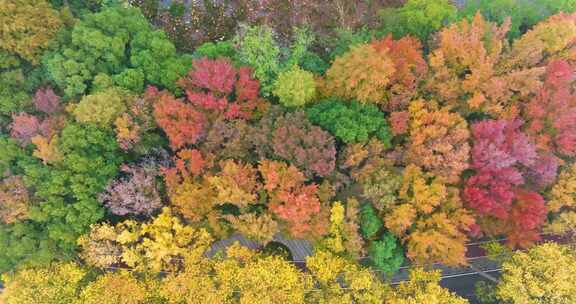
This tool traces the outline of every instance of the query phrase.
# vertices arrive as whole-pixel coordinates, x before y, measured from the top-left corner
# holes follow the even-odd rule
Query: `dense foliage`
[[[41,0],[0,0],[0,271],[5,290],[0,297],[2,303],[395,303],[465,303],[438,285],[440,274],[413,268],[407,281],[390,287],[385,279],[393,276],[403,264],[465,266],[470,261],[469,242],[504,237],[509,250],[526,249],[504,258],[502,282],[486,297],[513,303],[573,303],[573,254],[554,244],[538,245],[543,233],[567,234],[576,232],[576,55],[576,1],[471,0],[459,8],[447,0],[371,1],[271,1]],[[296,262],[285,242],[313,250],[305,260]],[[230,242],[229,238],[245,238],[239,243]]]

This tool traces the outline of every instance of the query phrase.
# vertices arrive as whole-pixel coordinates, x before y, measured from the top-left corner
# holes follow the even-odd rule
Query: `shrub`
[[[287,107],[293,107],[302,106],[314,99],[316,95],[316,82],[312,73],[303,70],[297,66],[294,67],[279,74],[278,78],[276,79],[273,92],[279,99],[280,103]]]
[[[384,114],[374,105],[364,105],[355,101],[348,103],[333,99],[329,99],[313,104],[307,111],[307,115],[311,122],[318,125],[327,130],[337,138],[348,144],[353,143],[362,143],[366,142],[373,136],[377,138],[387,147],[389,147],[391,138],[390,129],[386,121]]]

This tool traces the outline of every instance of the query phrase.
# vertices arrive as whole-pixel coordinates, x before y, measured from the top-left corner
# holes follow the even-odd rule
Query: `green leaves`
[[[287,107],[291,107],[302,106],[308,102],[312,101],[316,95],[316,86],[314,76],[311,72],[305,71],[295,65],[294,67],[280,74],[275,83],[274,95],[278,96],[280,103]]]
[[[425,45],[431,34],[450,23],[456,21],[457,13],[457,8],[448,0],[408,0],[405,5],[399,8],[381,10],[382,26],[381,31],[385,34],[392,33],[396,39],[408,35],[418,37]]]
[[[53,52],[44,57],[44,67],[48,75],[65,92],[65,97],[70,98],[80,95],[100,85],[93,84],[98,74],[109,74],[117,85],[136,92],[141,92],[147,83],[175,90],[175,81],[187,72],[191,65],[191,56],[187,55],[180,56],[176,53],[176,49],[163,32],[154,30],[138,9],[114,6],[92,14],[88,14],[72,28],[68,38],[61,42],[61,46]]]
[[[329,99],[315,104],[307,110],[307,115],[311,122],[318,125],[327,130],[339,139],[346,143],[361,143],[366,142],[373,136],[379,139],[386,147],[390,146],[391,132],[388,124],[383,113],[374,105],[368,104],[364,105],[354,101],[348,103],[333,99]]]
[[[11,154],[0,154],[7,155],[5,164],[17,163],[16,169],[24,171],[26,184],[34,190],[38,203],[31,207],[29,214],[30,221],[23,222],[8,226],[0,226],[0,246],[11,250],[0,252],[0,260],[6,259],[6,263],[0,263],[0,272],[9,269],[17,263],[40,263],[72,255],[75,248],[76,239],[104,216],[104,210],[96,199],[112,178],[116,176],[122,159],[112,131],[100,129],[92,125],[80,125],[70,121],[62,131],[58,148],[62,152],[63,160],[55,166],[45,166],[38,160],[24,155],[20,157],[12,144],[5,145],[12,148]],[[4,140],[9,144],[11,140]]]
[[[367,204],[362,205],[360,213],[361,220],[360,221],[360,229],[362,236],[366,239],[370,239],[374,238],[377,234],[383,227],[383,222],[378,215],[376,209],[369,203],[365,203]]]
[[[372,242],[368,251],[372,263],[377,269],[387,274],[392,274],[396,272],[404,262],[403,248],[399,244],[396,238],[390,233],[385,233],[380,240]]]
[[[235,38],[236,42],[239,46],[237,58],[241,64],[250,66],[253,70],[254,76],[260,81],[262,95],[269,97],[274,89],[274,83],[279,73],[301,63],[308,54],[308,49],[314,40],[314,36],[309,31],[302,29],[296,30],[295,40],[290,48],[281,48],[273,35],[272,29],[266,26],[247,27],[244,34]]]
[[[474,1],[467,1],[466,6],[460,11],[459,16],[466,18],[472,19],[478,10],[486,20],[500,24],[504,23],[507,18],[511,20],[510,29],[507,36],[511,39],[515,39],[521,36],[527,30],[536,24],[552,15],[560,12],[571,13],[576,11],[576,0],[541,0],[537,1],[527,0],[478,0]]]

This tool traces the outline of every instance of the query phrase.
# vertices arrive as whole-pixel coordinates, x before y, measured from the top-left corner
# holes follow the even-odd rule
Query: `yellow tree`
[[[470,147],[469,142],[470,134],[466,120],[457,113],[452,113],[448,107],[439,108],[435,102],[426,102],[422,100],[411,101],[409,108],[410,116],[410,135],[407,156],[410,162],[430,171],[436,175],[444,179],[447,183],[455,184],[459,181],[461,172],[468,168],[469,162]]]
[[[70,263],[68,264],[56,264],[42,268],[30,268],[18,271],[17,273],[2,276],[5,286],[5,290],[0,295],[0,303],[13,304],[28,304],[32,303],[53,304],[67,304],[74,303],[81,282],[86,275],[86,271],[75,264]]]
[[[118,272],[110,272],[102,275],[82,289],[77,304],[149,304],[155,290],[152,286],[147,286],[144,281],[140,281],[130,273],[132,272],[124,271]]]
[[[209,303],[271,304],[275,303],[304,304],[305,290],[311,287],[311,282],[309,278],[301,273],[293,264],[276,256],[262,256],[236,243],[226,249],[225,255],[210,260],[206,258],[188,256],[185,260],[185,270],[180,273],[171,274],[162,281],[160,294],[168,299],[168,303],[204,304]]]
[[[373,46],[369,44],[364,44],[353,48],[347,53],[337,58],[336,59],[326,74],[326,78],[323,88],[323,93],[332,96],[336,96],[348,99],[354,99],[364,103],[386,103],[386,89],[390,82],[395,69],[394,63],[389,55],[387,48],[380,52]]]
[[[408,281],[400,284],[386,299],[385,303],[390,304],[420,304],[424,303],[429,304],[466,304],[468,301],[452,293],[439,285],[440,277],[440,271],[427,272],[422,269],[415,269],[410,272]]]
[[[385,217],[385,226],[395,235],[403,241],[407,250],[407,257],[419,263],[428,263],[441,262],[447,265],[454,266],[466,264],[466,248],[465,244],[468,239],[467,234],[471,226],[475,221],[469,212],[463,208],[457,189],[445,185],[442,179],[423,172],[418,166],[410,165],[404,171],[402,186],[399,192],[398,201],[387,213]]]
[[[89,234],[80,238],[79,243],[82,249],[81,256],[89,263],[95,266],[104,268],[121,262],[138,271],[150,271],[154,272],[178,270],[180,263],[177,262],[185,256],[192,255],[196,257],[202,256],[212,243],[212,236],[204,229],[196,229],[181,222],[178,218],[174,216],[170,208],[164,208],[160,214],[150,222],[139,223],[133,220],[127,220],[119,223],[113,227],[107,224],[95,225]]]
[[[548,202],[548,209],[551,213],[552,217],[545,229],[550,232],[557,234],[573,233],[576,232],[576,164],[572,164],[561,173],[557,182],[550,191],[550,198]]]
[[[18,55],[34,64],[38,63],[39,58],[43,51],[55,36],[62,24],[58,11],[53,10],[48,2],[44,0],[0,0],[0,33],[0,49],[4,49],[10,52]]]
[[[503,263],[503,272],[501,281],[498,286],[496,292],[499,297],[503,300],[515,304],[536,304],[540,303],[553,304],[576,303],[576,257],[568,248],[554,243],[546,243],[532,248],[527,252],[523,252],[519,251],[514,254],[511,259]]]
[[[314,280],[320,291],[313,290],[306,296],[309,303],[335,304],[340,303],[372,303],[377,304],[382,303],[389,290],[388,286],[384,285],[376,276],[367,269],[360,266],[351,260],[337,255],[326,250],[316,250],[315,254],[306,259],[306,265],[312,275]]]

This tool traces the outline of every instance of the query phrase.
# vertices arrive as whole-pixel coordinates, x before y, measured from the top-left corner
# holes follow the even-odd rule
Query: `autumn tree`
[[[357,214],[358,202],[353,199],[349,199],[345,208],[342,203],[337,201],[332,204],[330,218],[330,228],[327,234],[321,242],[320,246],[324,247],[331,252],[342,255],[346,254],[352,257],[358,258],[363,255],[363,249],[364,243],[359,233],[358,219]]]
[[[45,267],[30,268],[21,270],[13,274],[3,275],[2,278],[5,284],[3,292],[0,296],[0,300],[4,303],[11,304],[38,303],[54,304],[75,303],[77,293],[83,279],[86,275],[87,271],[72,263],[66,264],[55,264]]]
[[[124,216],[130,214],[150,216],[155,210],[159,209],[162,205],[160,194],[157,188],[156,179],[160,174],[159,168],[149,165],[145,165],[140,167],[123,165],[120,170],[128,176],[115,180],[107,186],[105,192],[101,193],[98,198],[113,214]]]
[[[411,36],[405,36],[395,40],[390,34],[384,38],[379,40],[375,40],[371,43],[379,52],[383,52],[387,51],[388,55],[393,61],[395,70],[391,77],[391,84],[387,93],[387,104],[385,109],[389,111],[395,111],[406,110],[411,100],[415,95],[418,88],[421,83],[427,75],[428,71],[428,65],[423,55],[422,45],[420,41]]]
[[[279,227],[278,223],[271,214],[265,213],[260,214],[252,213],[245,213],[237,216],[229,215],[225,216],[226,220],[229,221],[233,229],[249,239],[264,245],[270,242],[279,231]]]
[[[388,209],[396,203],[397,193],[401,186],[402,182],[402,178],[398,168],[394,167],[394,161],[388,158],[385,154],[385,145],[377,139],[372,139],[364,144],[355,144],[347,146],[340,155],[339,168],[346,170],[354,182],[358,183],[361,189],[360,195],[371,202],[373,206],[380,210],[384,210]]]
[[[214,155],[215,159],[220,160],[230,159],[245,160],[251,160],[256,156],[252,149],[254,146],[252,133],[256,134],[256,130],[265,131],[253,126],[245,120],[228,120],[222,117],[212,122],[211,126],[207,131],[205,139],[198,148],[204,153]]]
[[[563,59],[572,64],[575,60],[573,54],[574,50],[574,46],[572,42],[576,34],[576,14],[559,13],[537,24],[529,31],[513,42],[512,47],[509,53],[502,64],[504,68],[511,70],[537,66],[544,66],[552,60]]]
[[[21,177],[19,176],[10,176],[1,180],[0,185],[0,221],[6,224],[10,224],[27,218],[30,202],[30,197],[27,189]]]
[[[252,77],[252,71],[247,67],[235,68],[230,60],[222,58],[213,60],[205,58],[193,60],[193,67],[186,76],[178,80],[178,84],[186,93],[189,102],[199,109],[205,110],[215,116],[222,115],[228,119],[238,118],[249,119],[257,112],[264,102],[259,97],[259,91],[260,85],[258,81]]]
[[[289,113],[277,119],[275,124],[275,128],[271,135],[271,143],[274,154],[292,163],[299,168],[308,176],[316,175],[322,177],[330,175],[335,170],[336,151],[334,138],[327,132],[316,126],[314,126],[308,121],[304,112],[298,111],[299,112]]]
[[[121,232],[121,226],[112,226],[106,223],[101,224],[95,224],[91,226],[89,232],[79,237],[77,243],[81,250],[79,256],[87,265],[105,269],[122,263],[122,257],[123,249],[121,243],[118,242],[117,239]]]
[[[467,233],[474,223],[474,219],[468,211],[464,209],[459,197],[458,189],[446,186],[441,178],[432,175],[424,172],[418,167],[414,165],[408,165],[404,171],[402,186],[398,195],[399,200],[385,216],[385,226],[396,236],[401,239],[407,250],[406,254],[408,258],[420,263],[426,263],[441,262],[447,265],[459,265],[466,264],[466,242],[468,238]]]
[[[273,303],[277,301],[294,304],[299,303],[304,303],[305,291],[312,283],[308,277],[303,275],[293,264],[277,256],[263,256],[236,243],[225,249],[222,257],[209,260],[203,257],[189,257],[185,259],[185,271],[168,275],[161,283],[160,293],[171,303],[253,303],[258,304]]]
[[[500,26],[487,21],[478,13],[471,21],[465,19],[449,26],[439,32],[437,47],[432,50],[429,56],[430,67],[433,75],[427,81],[427,89],[436,95],[441,103],[451,106],[464,115],[468,115],[472,112],[485,112],[497,117],[504,116],[513,117],[518,111],[515,107],[515,100],[528,98],[535,93],[540,84],[540,76],[544,73],[543,69],[532,65],[517,69],[505,68],[505,62],[507,41],[505,37],[510,23],[506,22]]]
[[[34,64],[38,63],[43,51],[47,48],[49,43],[56,35],[62,24],[59,12],[53,9],[47,1],[13,0],[5,0],[0,3],[0,24],[11,25],[4,27],[0,30],[0,48],[12,53],[16,54],[22,58]]]
[[[362,44],[354,47],[348,52],[341,56],[337,57],[330,68],[326,73],[325,87],[323,88],[323,92],[340,98],[357,100],[363,103],[385,104],[386,100],[386,88],[390,85],[392,77],[395,71],[394,63],[386,49],[379,52],[375,46],[368,44]]]
[[[182,101],[181,99],[177,99],[167,92],[160,92],[154,105],[154,116],[159,127],[163,129],[169,139],[172,149],[176,150],[188,144],[196,144],[204,135],[207,122],[206,118],[203,113],[197,110],[191,105]]]
[[[19,141],[22,146],[25,146],[31,143],[31,139],[36,136],[41,134],[40,124],[40,120],[36,116],[32,115],[23,112],[12,116],[12,123],[10,126],[10,133],[11,137]]]
[[[197,150],[180,150],[174,158],[175,166],[170,168],[163,168],[164,177],[167,188],[167,193],[171,203],[179,213],[189,220],[196,222],[202,221],[205,217],[213,215],[213,208],[217,205],[216,197],[217,193],[210,186],[207,181],[200,177],[204,170],[210,167],[210,160],[209,156],[203,155]]]
[[[458,114],[450,112],[449,108],[440,108],[435,104],[426,103],[420,99],[411,103],[409,110],[411,116],[410,123],[410,133],[409,144],[406,156],[410,162],[427,170],[444,179],[446,182],[455,184],[459,181],[461,172],[468,168],[470,148],[468,142],[470,135],[467,122]]]
[[[574,71],[567,61],[561,60],[557,61],[552,61],[547,65],[545,81],[543,86],[536,96],[528,103],[524,107],[524,116],[527,120],[526,133],[533,138],[538,149],[543,152],[554,153],[559,156],[563,156],[572,157],[576,155],[576,134],[574,130],[576,126],[576,96],[573,91],[572,87],[574,76]]]
[[[263,189],[267,191],[269,199],[267,203],[271,211],[284,223],[286,223],[288,230],[293,237],[297,238],[302,237],[308,234],[315,236],[322,236],[326,231],[326,221],[325,214],[322,213],[321,203],[318,196],[318,185],[314,184],[306,184],[306,179],[303,173],[293,166],[282,162],[274,161],[264,160],[259,163],[258,169],[263,179]]]
[[[154,115],[154,106],[158,95],[160,94],[155,87],[149,86],[141,97],[135,99],[131,102],[127,104],[127,110],[115,119],[114,124],[117,141],[120,147],[124,150],[137,150],[145,144],[148,137],[157,127]]]
[[[337,138],[348,144],[351,143],[366,142],[372,137],[378,138],[384,145],[389,146],[391,138],[390,129],[383,113],[374,105],[368,104],[364,104],[354,101],[348,103],[334,99],[327,99],[314,104],[307,111],[307,116],[311,122],[327,130]]]
[[[473,124],[472,129],[474,144],[472,150],[472,167],[478,172],[466,182],[463,196],[469,207],[475,211],[483,220],[479,222],[487,234],[507,234],[511,245],[525,246],[539,239],[539,231],[545,219],[546,209],[542,196],[533,190],[527,190],[521,187],[526,183],[524,172],[519,169],[534,167],[539,159],[536,149],[527,136],[519,129],[521,125],[520,121],[486,120]],[[555,176],[556,167],[552,166],[552,175]]]
[[[535,247],[526,252],[519,251],[515,253],[509,261],[503,263],[503,272],[501,280],[497,287],[497,294],[501,300],[516,304],[523,303],[569,303],[576,300],[576,284],[575,280],[576,258],[569,248],[553,243],[546,243]]]
[[[374,103],[382,106],[388,110],[395,110],[405,108],[414,92],[419,81],[427,73],[427,67],[422,55],[420,43],[415,38],[407,37],[397,40],[388,37],[382,40],[377,40],[371,43],[355,46],[345,54],[336,58],[331,67],[326,73],[325,86],[322,88],[324,95],[333,96],[351,100],[357,100],[362,103]]]

